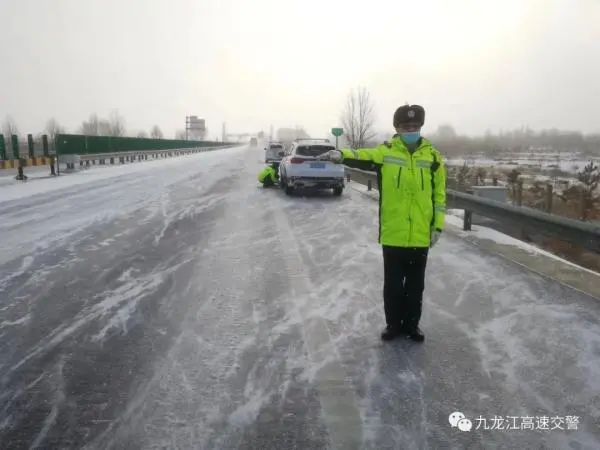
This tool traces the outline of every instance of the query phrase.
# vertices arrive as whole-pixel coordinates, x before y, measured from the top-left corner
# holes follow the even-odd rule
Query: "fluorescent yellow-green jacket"
[[[429,247],[432,229],[444,229],[446,197],[446,177],[445,166],[441,155],[428,140],[422,138],[419,145],[412,154],[398,137],[394,137],[389,144],[383,144],[373,149],[341,150],[344,164],[350,160],[369,161],[375,164],[378,170],[379,204],[379,243],[386,246],[409,247]]]
[[[258,181],[262,183],[264,182],[267,177],[271,178],[274,183],[278,177],[278,175],[274,168],[271,166],[269,166],[262,170],[258,176]]]

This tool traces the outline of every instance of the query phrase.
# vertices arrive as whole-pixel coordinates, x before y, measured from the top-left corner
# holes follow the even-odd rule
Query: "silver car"
[[[265,163],[280,162],[285,154],[283,144],[278,142],[270,142],[266,144],[265,151]]]
[[[283,158],[279,167],[280,183],[287,195],[291,195],[297,188],[333,189],[334,195],[338,196],[342,194],[344,187],[344,166],[341,164],[318,159],[336,147],[326,139],[297,139],[292,145],[290,152]]]

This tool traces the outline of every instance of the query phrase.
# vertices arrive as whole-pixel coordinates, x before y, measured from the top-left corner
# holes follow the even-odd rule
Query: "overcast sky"
[[[480,133],[527,125],[533,128],[552,127],[600,132],[600,0],[370,0],[366,1],[330,0],[0,0],[2,63],[0,67],[0,120],[10,113],[23,133],[41,131],[47,119],[53,116],[71,132],[93,112],[105,117],[115,108],[125,117],[128,130],[148,129],[158,123],[168,138],[184,126],[186,113],[205,117],[210,138],[220,136],[223,121],[231,132],[256,131],[270,127],[302,125],[316,138],[338,124],[347,92],[355,86],[366,85],[374,101],[379,131],[390,131],[393,109],[406,102],[423,104],[427,113],[426,131],[433,131],[440,123],[449,123],[462,133]]]

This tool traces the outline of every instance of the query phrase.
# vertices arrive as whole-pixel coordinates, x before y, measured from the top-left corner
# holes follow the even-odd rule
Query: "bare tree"
[[[443,124],[439,126],[434,134],[437,139],[442,140],[450,140],[455,139],[457,138],[457,134],[454,128],[449,124]]]
[[[364,86],[350,92],[347,99],[345,108],[342,114],[341,120],[344,130],[344,136],[350,147],[354,149],[364,147],[365,143],[373,138],[375,134],[373,127],[374,121],[373,105],[369,93]]]
[[[463,192],[468,187],[469,181],[472,175],[472,169],[468,165],[466,160],[461,167],[457,170],[456,177],[458,184],[458,189]]]
[[[520,188],[519,183],[521,179],[521,172],[514,168],[510,173],[507,174],[507,182],[509,189],[509,193],[514,201],[517,197],[517,195]]]
[[[152,128],[150,136],[154,139],[163,139],[164,136],[161,130],[158,126],[159,125],[154,125]]]
[[[547,186],[543,181],[536,180],[527,190],[530,195],[531,199],[528,206],[538,209],[543,209],[545,206],[545,201],[547,193]]]
[[[89,119],[87,121],[83,121],[78,130],[79,133],[90,136],[112,136],[117,137],[125,135],[125,123],[123,118],[114,110],[109,120],[99,118],[96,113],[90,115]]]
[[[46,122],[45,131],[47,134],[50,142],[54,142],[55,138],[57,134],[64,134],[65,132],[65,128],[60,125],[55,118],[51,118]]]
[[[141,131],[137,134],[138,139],[139,138],[148,138],[148,135],[145,130],[144,132],[143,130]]]
[[[186,134],[185,130],[177,130],[175,134],[175,139],[180,140],[185,140],[186,138]]]
[[[485,181],[487,174],[487,170],[483,167],[477,167],[475,175],[476,181],[476,185],[485,186]]]
[[[295,139],[305,139],[310,138],[309,134],[307,132],[304,127],[297,125],[296,125],[294,129]]]
[[[99,136],[113,136],[112,131],[112,127],[110,121],[105,119],[100,119],[98,123],[98,130]]]
[[[595,194],[595,192],[600,182],[600,173],[598,165],[595,164],[594,161],[590,161],[577,175],[578,180],[582,185],[583,190],[582,207],[582,220],[588,220],[590,213],[594,208],[598,198]]]
[[[78,130],[80,134],[91,136],[96,136],[100,135],[100,120],[97,114],[93,112],[87,121],[83,121]]]
[[[119,114],[117,110],[111,111],[110,117],[108,122],[109,124],[109,136],[116,137],[121,137],[125,135],[125,121],[123,117]]]
[[[579,172],[577,174],[578,181],[580,181],[584,187],[586,192],[592,195],[598,187],[600,180],[600,175],[599,166],[592,160]]]
[[[5,137],[5,139],[10,139],[11,135],[18,135],[19,131],[15,121],[13,117],[9,115],[7,115],[2,125],[2,133]]]

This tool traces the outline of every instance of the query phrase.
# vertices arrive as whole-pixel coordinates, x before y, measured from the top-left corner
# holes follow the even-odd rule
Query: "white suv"
[[[285,154],[283,144],[279,142],[267,142],[265,149],[265,163],[280,162]]]
[[[291,195],[296,188],[304,188],[333,189],[334,194],[338,196],[342,194],[344,187],[344,165],[316,158],[336,149],[328,139],[296,139],[292,145],[290,152],[283,158],[279,167],[280,183],[287,195]]]

